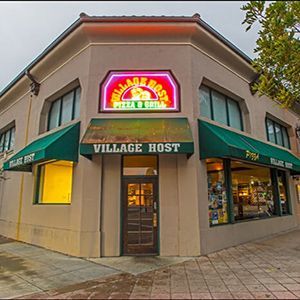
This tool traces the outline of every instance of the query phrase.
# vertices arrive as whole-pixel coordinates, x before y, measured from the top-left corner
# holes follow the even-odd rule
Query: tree
[[[254,92],[258,92],[260,96],[265,94],[272,99],[280,102],[283,107],[290,107],[296,102],[300,103],[300,8],[300,2],[296,1],[276,1],[266,4],[266,1],[251,1],[240,8],[246,12],[245,18],[242,24],[248,24],[246,31],[250,30],[254,23],[260,23],[259,37],[256,42],[257,46],[253,51],[259,55],[253,61],[253,65],[258,74],[257,80],[253,83],[252,88]]]

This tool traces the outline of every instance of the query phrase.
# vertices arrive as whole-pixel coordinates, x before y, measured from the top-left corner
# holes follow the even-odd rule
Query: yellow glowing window
[[[37,193],[36,202],[46,204],[56,203],[61,204],[59,203],[67,204],[71,202],[72,187],[73,167],[73,162],[65,161],[57,161],[49,163],[38,166],[37,173]]]

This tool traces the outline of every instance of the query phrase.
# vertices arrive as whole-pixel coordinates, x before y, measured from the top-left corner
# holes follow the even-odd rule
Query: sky
[[[246,33],[245,30],[246,26],[241,24],[246,13],[239,8],[246,2],[244,1],[41,1],[37,2],[33,1],[1,1],[0,6],[1,17],[0,22],[0,92],[57,37],[78,18],[80,13],[84,12],[90,15],[99,16],[144,15],[191,16],[196,13],[200,14],[201,18],[251,58],[254,58],[254,49],[256,44],[258,28],[254,28]]]

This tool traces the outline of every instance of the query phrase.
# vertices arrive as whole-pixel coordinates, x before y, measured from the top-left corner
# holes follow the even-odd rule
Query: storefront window
[[[219,159],[206,159],[207,169],[208,190],[209,212],[209,221],[210,225],[224,224],[228,222],[228,212],[226,192],[225,182],[223,161]]]
[[[123,156],[123,175],[126,176],[153,176],[158,175],[157,158],[157,156],[147,155],[132,155],[130,156]]]
[[[45,204],[69,204],[71,201],[72,186],[73,170],[73,162],[65,161],[57,161],[48,163],[37,166],[37,188],[36,203]]]
[[[269,168],[248,164],[242,162],[232,161],[231,164],[232,188],[234,211],[234,217],[236,221],[241,220],[249,219],[270,217],[275,214],[273,191],[273,188],[271,178],[271,172]]]
[[[278,183],[280,199],[281,210],[283,215],[289,214],[289,210],[287,194],[287,188],[286,179],[286,175],[284,171],[278,171]]]

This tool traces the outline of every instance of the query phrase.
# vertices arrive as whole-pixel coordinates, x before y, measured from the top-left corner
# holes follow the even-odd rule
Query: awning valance
[[[191,155],[194,151],[193,138],[187,118],[124,118],[122,119],[92,119],[80,144],[80,154],[89,157],[93,154],[146,154],[169,153],[184,153]]]
[[[199,126],[200,158],[203,159],[215,157],[230,157],[267,165],[274,167],[277,167],[289,169],[294,173],[300,173],[300,162],[299,158],[292,154],[290,151],[279,148],[255,139],[226,129],[201,120],[199,120]]]
[[[3,170],[20,171],[25,171],[30,172],[32,169],[32,164],[43,161],[53,160],[57,160],[78,161],[78,152],[79,138],[80,124],[76,123],[34,141],[25,147],[17,153],[4,163]]]

